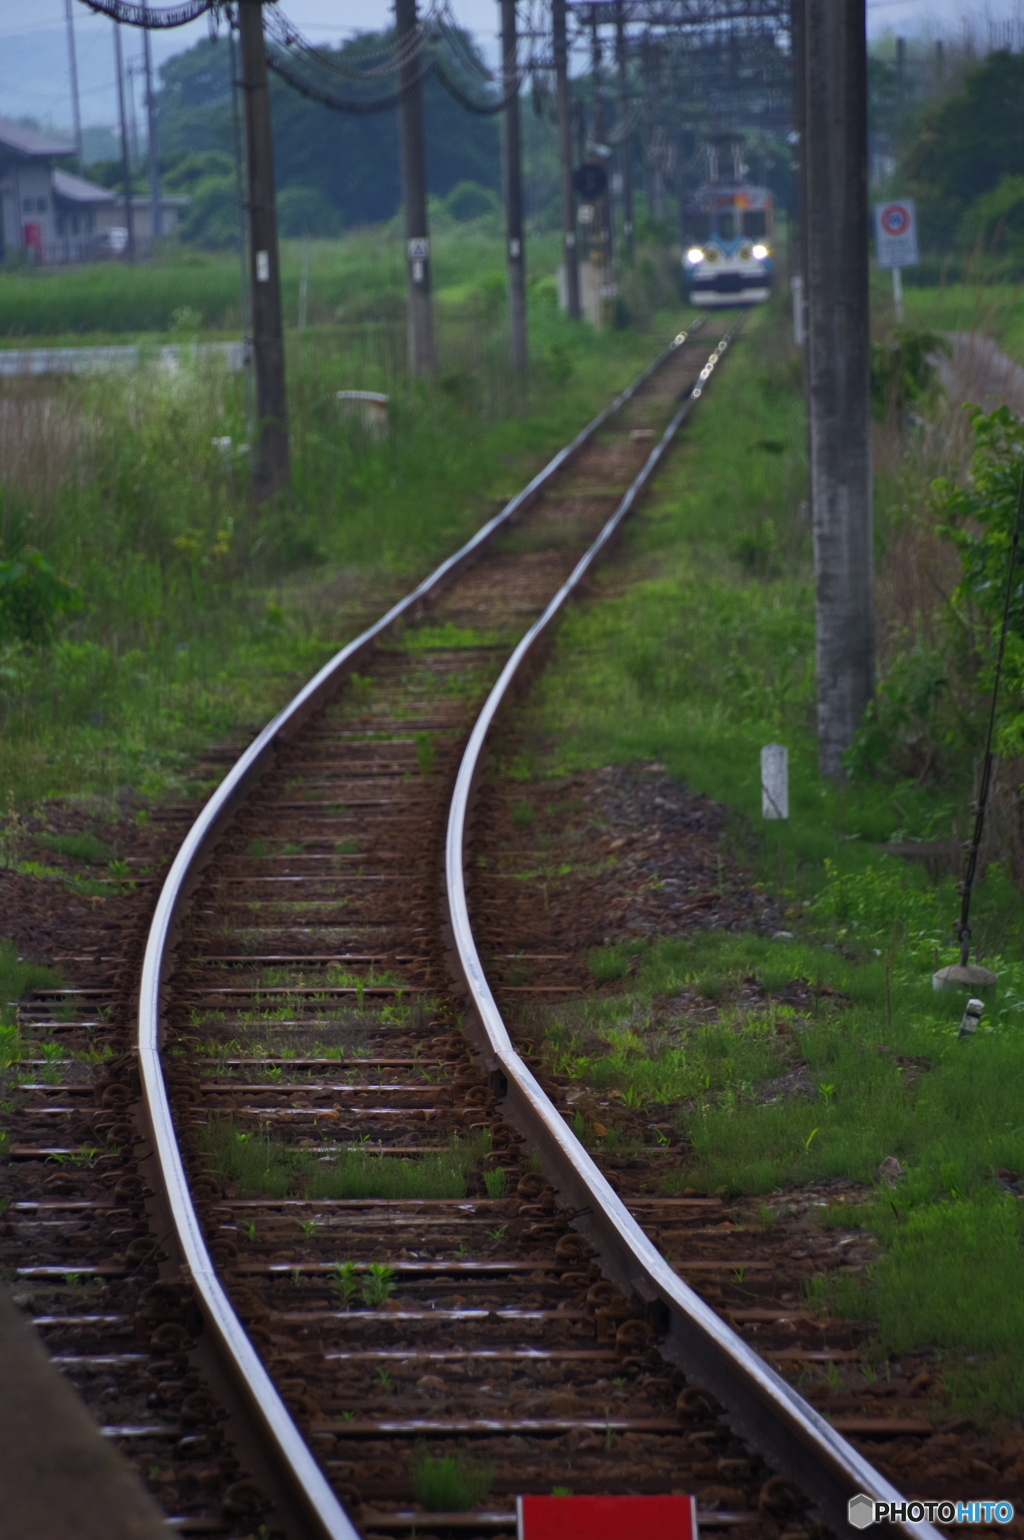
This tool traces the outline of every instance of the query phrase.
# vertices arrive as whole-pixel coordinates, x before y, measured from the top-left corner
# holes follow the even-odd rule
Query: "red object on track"
[[[517,1498],[518,1540],[697,1540],[696,1502],[692,1496],[576,1496],[553,1497],[526,1495]]]

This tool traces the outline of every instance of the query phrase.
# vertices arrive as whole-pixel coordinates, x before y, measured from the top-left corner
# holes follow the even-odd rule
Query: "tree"
[[[902,170],[908,188],[918,199],[922,238],[930,246],[951,245],[959,230],[965,214],[979,195],[994,191],[1005,177],[1019,174],[1024,163],[1024,56],[1002,51],[993,53],[967,77],[963,91],[925,114],[922,129],[904,159]]]
[[[335,112],[303,96],[278,77],[271,76],[271,97],[276,182],[280,196],[292,188],[319,192],[321,227],[330,208],[335,227],[385,220],[393,216],[400,203],[397,119],[394,109],[368,115]],[[228,44],[223,40],[203,40],[162,66],[159,106],[163,152],[169,166],[212,151],[233,155]],[[443,197],[463,180],[497,191],[500,184],[500,142],[497,121],[467,111],[432,77],[424,86],[428,191]],[[336,53],[350,67],[371,54],[376,58],[391,45],[392,33],[366,33],[345,43]],[[338,79],[337,88],[345,97],[376,97],[395,88],[388,76],[366,83]],[[464,67],[456,60],[445,63],[449,73],[464,78]],[[471,88],[474,96],[481,93],[477,82]]]

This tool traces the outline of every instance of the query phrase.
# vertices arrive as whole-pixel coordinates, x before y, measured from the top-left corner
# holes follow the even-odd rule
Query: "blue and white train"
[[[769,299],[773,277],[772,244],[774,231],[772,195],[767,188],[741,183],[711,182],[685,197],[683,214],[684,252],[684,276],[690,302],[704,308],[761,304]]]

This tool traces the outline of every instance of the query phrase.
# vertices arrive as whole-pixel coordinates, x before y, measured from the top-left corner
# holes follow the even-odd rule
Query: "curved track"
[[[250,1534],[261,1521],[290,1537],[445,1532],[493,1537],[515,1531],[509,1496],[517,1490],[551,1491],[571,1464],[573,1490],[689,1490],[710,1471],[730,1480],[735,1501],[701,1522],[774,1535],[813,1501],[842,1530],[846,1498],[860,1490],[898,1501],[886,1481],[678,1279],[638,1223],[594,1166],[511,1043],[480,962],[466,907],[463,862],[468,817],[491,723],[569,596],[613,538],[729,345],[724,338],[706,359],[684,334],[455,556],[332,660],[264,730],[229,773],[185,838],[158,898],[141,972],[137,1060],[116,1067],[108,1083],[130,1085],[137,1064],[144,1129],[136,1167],[115,1190],[136,1213],[144,1201],[161,1248],[138,1253],[148,1281],[141,1313],[163,1423],[134,1433],[175,1441],[184,1532]],[[416,1465],[466,1449],[489,1473],[493,1507],[425,1514],[412,1503],[436,1467]],[[935,1531],[910,1523],[896,1528],[924,1539]]]

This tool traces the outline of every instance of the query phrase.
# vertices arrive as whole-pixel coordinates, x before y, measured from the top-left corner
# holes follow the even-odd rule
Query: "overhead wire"
[[[218,0],[179,0],[176,4],[159,8],[129,0],[82,0],[90,9],[117,22],[150,30],[170,29],[186,25],[216,8]]]
[[[327,51],[311,43],[277,6],[266,13],[269,66],[303,95],[335,110],[363,115],[390,110],[401,103],[418,84],[433,76],[460,105],[477,115],[490,116],[504,111],[520,92],[526,78],[538,65],[533,44],[539,30],[532,24],[534,8],[531,4],[531,24],[512,57],[502,57],[499,74],[491,70],[468,43],[465,31],[457,23],[448,0],[434,1],[402,44],[374,51],[366,57],[383,62],[367,68],[342,57],[340,50]],[[392,79],[418,57],[424,62],[412,82],[379,96],[356,96],[341,92],[329,82],[332,75],[353,83]],[[482,99],[456,74],[458,66],[489,84],[499,78],[505,88],[500,94]]]

